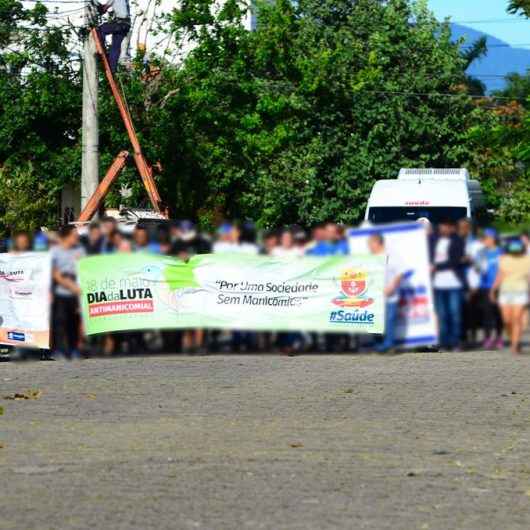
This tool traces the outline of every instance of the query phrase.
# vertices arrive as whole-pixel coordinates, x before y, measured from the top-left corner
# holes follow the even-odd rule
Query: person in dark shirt
[[[197,230],[194,224],[190,221],[182,221],[176,225],[175,237],[170,253],[183,259],[188,259],[194,255],[199,254],[205,254],[211,252],[211,243],[201,234]]]
[[[462,337],[462,312],[463,294],[466,286],[465,265],[464,261],[465,253],[465,243],[456,233],[454,221],[444,220],[439,224],[438,231],[431,239],[429,247],[433,281],[434,298],[439,327],[439,341],[442,348],[449,350],[459,350]]]
[[[101,229],[101,225],[97,222],[92,222],[89,227],[88,235],[82,241],[85,251],[87,255],[96,255],[102,252],[103,239],[103,235]]]
[[[100,252],[103,254],[113,253],[116,249],[113,239],[115,234],[118,229],[118,224],[116,219],[109,216],[105,216],[101,221],[100,227],[101,229],[102,239]]]

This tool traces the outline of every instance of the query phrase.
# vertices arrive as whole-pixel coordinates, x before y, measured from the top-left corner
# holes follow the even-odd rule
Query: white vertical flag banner
[[[396,340],[397,345],[408,347],[437,344],[438,340],[436,320],[433,299],[426,227],[416,222],[374,226],[364,228],[349,230],[349,247],[352,254],[367,252],[369,237],[375,234],[381,235],[384,240],[385,252],[396,267],[403,272],[403,279],[399,287],[399,295]]]
[[[0,343],[23,347],[48,349],[50,345],[50,300],[51,278],[51,259],[49,253],[29,252],[25,253],[0,254]]]

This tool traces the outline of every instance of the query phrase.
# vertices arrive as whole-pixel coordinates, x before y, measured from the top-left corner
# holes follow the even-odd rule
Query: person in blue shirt
[[[498,235],[495,229],[489,228],[484,230],[482,238],[483,247],[476,256],[474,263],[475,268],[479,275],[479,284],[477,300],[477,306],[483,324],[485,336],[483,347],[488,350],[493,349],[499,349],[503,347],[502,330],[502,320],[498,304],[491,299],[490,292],[494,284],[498,273],[500,257],[502,254],[502,250],[497,244]]]
[[[349,249],[347,241],[344,236],[343,231],[339,225],[330,222],[325,224],[320,224],[315,227],[313,231],[313,244],[306,250],[306,255],[313,256],[323,256],[345,255],[349,254]]]
[[[313,243],[306,249],[306,255],[310,256],[323,257],[343,255],[349,254],[349,247],[344,235],[344,229],[335,223],[330,222],[317,225],[313,230]],[[347,334],[327,333],[324,335],[325,351],[329,353],[344,351],[348,348],[349,337]],[[316,345],[319,341],[316,334],[312,334],[313,341]]]
[[[136,252],[144,252],[154,254],[160,254],[160,246],[158,242],[150,239],[148,230],[146,226],[138,224],[135,229],[133,233],[133,247]]]

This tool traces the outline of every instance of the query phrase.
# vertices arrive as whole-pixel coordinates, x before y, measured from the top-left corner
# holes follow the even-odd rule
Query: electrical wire
[[[393,95],[411,97],[435,97],[458,98],[466,97],[467,98],[483,100],[497,100],[520,101],[524,101],[517,98],[500,96],[479,95],[475,95],[464,93],[460,94],[436,92],[409,92],[395,91],[381,90],[361,89],[357,92],[371,93],[385,95]]]
[[[524,18],[507,18],[503,19],[494,19],[472,20],[450,20],[451,23],[456,24],[475,24],[506,23],[510,23],[529,22],[529,20]]]
[[[21,0],[24,2],[41,3],[46,4],[44,3],[65,4],[88,4],[93,3],[87,0]]]
[[[516,49],[522,47],[530,46],[530,43],[524,43],[510,44],[506,43],[500,44],[490,44],[486,43],[486,46],[488,49],[493,48],[509,48]],[[472,45],[463,45],[459,47],[461,48],[459,49],[467,49],[474,48],[474,46]]]
[[[64,11],[49,11],[46,15],[47,17],[51,16],[56,17],[61,17],[63,16],[81,12],[85,10],[85,7],[80,7],[80,8]]]

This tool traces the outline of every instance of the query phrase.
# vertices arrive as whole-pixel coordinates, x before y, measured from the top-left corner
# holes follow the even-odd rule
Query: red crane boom
[[[139,173],[153,208],[157,212],[167,217],[167,212],[162,203],[153,175],[153,170],[146,160],[136,133],[133,122],[123,96],[116,83],[110,67],[104,46],[95,27],[91,32],[97,51],[101,58],[107,80],[116,103],[133,149],[133,157]],[[98,210],[109,191],[111,186],[125,165],[129,155],[128,151],[122,151],[115,160],[80,214],[78,221],[83,222],[89,221]]]

